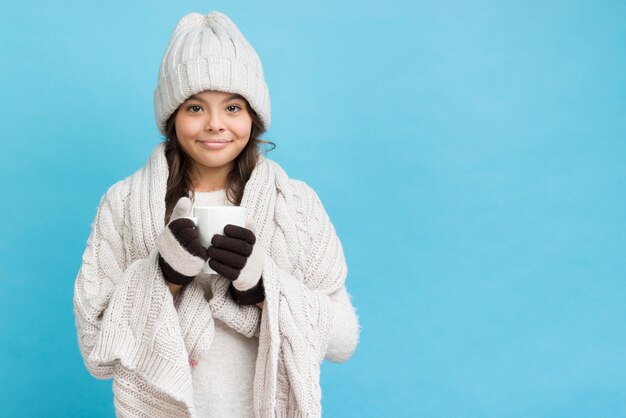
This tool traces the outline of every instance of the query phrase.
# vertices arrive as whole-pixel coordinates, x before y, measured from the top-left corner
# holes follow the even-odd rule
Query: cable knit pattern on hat
[[[191,13],[183,17],[176,26],[161,63],[158,76],[157,86],[154,93],[154,110],[156,122],[160,131],[165,135],[165,124],[170,115],[191,95],[207,90],[214,90],[240,94],[246,99],[262,121],[265,130],[269,130],[271,114],[269,93],[260,59],[254,49],[234,23],[224,14],[215,11],[206,15]]]
[[[336,307],[329,295],[345,288],[346,267],[341,245],[318,197],[304,182],[290,179],[275,162],[262,157],[245,187],[242,205],[247,208],[248,221],[254,224],[257,237],[267,250],[263,275],[267,297],[262,311],[255,306],[240,306],[230,298],[227,279],[219,277],[212,283],[213,297],[207,304],[202,288],[194,282],[187,286],[173,299],[159,268],[155,241],[164,226],[166,181],[168,173],[163,144],[159,144],[142,169],[111,187],[100,202],[74,288],[74,307],[79,347],[89,371],[98,378],[114,378],[114,400],[117,414],[121,417],[149,416],[162,417],[195,416],[189,360],[202,359],[209,351],[214,329],[213,318],[218,318],[241,334],[260,337],[254,383],[254,408],[256,417],[315,417],[321,415],[319,377],[320,363],[328,354],[340,361],[347,359],[356,347],[359,331],[356,315],[348,301]],[[346,329],[332,331],[332,315],[340,313],[345,316]],[[340,334],[345,342],[329,353],[329,339]]]

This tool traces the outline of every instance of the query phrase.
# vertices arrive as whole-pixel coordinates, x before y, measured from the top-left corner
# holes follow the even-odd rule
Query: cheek
[[[252,123],[251,121],[249,122],[244,122],[239,125],[237,131],[237,136],[243,139],[249,139],[251,133],[252,127]]]
[[[241,132],[240,137],[244,140],[249,140],[251,131],[250,129],[242,129]]]
[[[177,136],[180,140],[182,140],[195,137],[198,132],[202,128],[202,124],[200,120],[195,120],[192,118],[188,118],[181,116],[175,120],[175,128]]]
[[[191,136],[193,131],[189,125],[187,124],[176,125],[176,130],[177,136],[180,140],[184,140]]]

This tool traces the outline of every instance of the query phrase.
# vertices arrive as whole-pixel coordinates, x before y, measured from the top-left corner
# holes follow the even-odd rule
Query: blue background
[[[349,267],[348,287],[362,322],[361,342],[353,357],[343,365],[324,363],[321,371],[325,417],[626,417],[626,3],[619,1],[303,1],[164,1],[50,2],[28,0],[4,4],[0,16],[0,112],[2,144],[0,171],[2,186],[0,263],[0,416],[114,417],[110,381],[99,381],[88,375],[78,351],[72,309],[73,285],[99,199],[109,186],[140,168],[160,139],[153,120],[152,96],[160,61],[177,20],[188,12],[220,10],[232,18],[261,55],[272,100],[272,127],[266,136],[279,146],[270,154],[292,177],[306,180],[320,195],[343,243]]]

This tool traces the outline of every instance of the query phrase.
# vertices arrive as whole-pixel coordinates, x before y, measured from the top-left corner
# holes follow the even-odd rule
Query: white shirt
[[[215,335],[212,342],[209,356],[197,362],[196,366],[192,368],[192,374],[194,394],[194,402],[198,417],[218,417],[222,418],[235,417],[239,418],[254,417],[253,406],[253,385],[258,347],[258,337],[249,338],[233,330],[218,319],[215,319]],[[218,206],[231,205],[226,198],[225,189],[213,192],[195,192],[195,204],[201,206]],[[201,273],[196,278],[204,289],[207,301],[212,298],[210,284],[216,275]]]

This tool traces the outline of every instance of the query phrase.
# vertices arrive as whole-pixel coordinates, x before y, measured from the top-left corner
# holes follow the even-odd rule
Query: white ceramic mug
[[[245,207],[237,206],[194,206],[192,210],[192,217],[188,217],[197,225],[201,243],[206,249],[210,246],[213,235],[218,234],[224,234],[224,228],[227,224],[231,224],[243,227],[246,227],[246,211]],[[207,262],[204,266],[203,271],[209,274],[217,273],[211,269]]]

